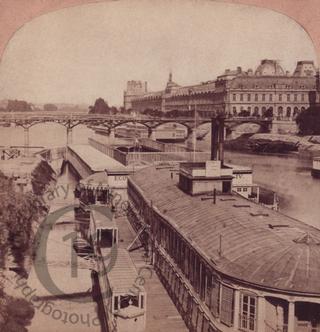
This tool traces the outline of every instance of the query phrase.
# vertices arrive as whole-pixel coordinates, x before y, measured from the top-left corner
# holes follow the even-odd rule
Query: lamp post
[[[134,136],[134,152],[133,157],[134,155],[133,162],[133,174],[135,171],[135,166],[136,156],[135,158],[136,152],[136,147],[137,139],[136,122],[136,115],[137,115],[135,111],[134,112],[133,110],[132,115],[134,122],[134,129],[135,127]]]
[[[196,114],[197,110],[196,109],[197,105],[196,100],[195,98],[194,105],[194,123],[193,138],[193,162],[195,162],[196,156],[196,123]],[[189,89],[189,110],[191,110],[191,95],[194,91],[195,90]]]

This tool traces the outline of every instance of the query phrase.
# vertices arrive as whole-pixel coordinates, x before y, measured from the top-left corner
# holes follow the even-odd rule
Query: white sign
[[[211,161],[206,161],[206,177],[220,177],[221,175],[221,161],[219,160],[209,160]]]

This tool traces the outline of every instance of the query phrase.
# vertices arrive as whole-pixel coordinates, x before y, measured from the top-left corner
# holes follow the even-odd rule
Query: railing
[[[95,148],[99,151],[107,155],[112,158],[116,158],[114,156],[115,149],[114,149],[111,147],[92,138],[88,138],[88,144]]]
[[[196,152],[194,155],[193,151],[164,152],[132,152],[126,153],[113,148],[96,140],[92,138],[88,139],[89,144],[101,152],[113,158],[118,161],[124,165],[128,165],[138,161],[151,164],[156,163],[170,161],[193,161],[195,155],[195,161],[205,161],[210,159],[210,152]]]
[[[183,152],[187,151],[187,148],[183,146],[177,144],[171,143],[165,143],[156,141],[146,138],[140,138],[139,141],[140,145],[158,150],[164,152]]]
[[[186,151],[184,152],[131,152],[127,154],[127,164],[137,161],[141,161],[147,163],[152,163],[150,164],[169,161],[193,161],[194,155],[192,151]],[[195,161],[200,161],[205,162],[203,161],[209,160],[211,155],[210,152],[195,152]]]
[[[278,325],[278,324],[274,326],[272,323],[265,321],[265,332],[288,332],[288,324],[284,324]]]

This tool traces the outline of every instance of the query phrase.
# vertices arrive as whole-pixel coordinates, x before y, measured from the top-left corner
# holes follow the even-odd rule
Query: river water
[[[225,161],[241,165],[252,166],[254,173],[254,182],[278,193],[280,198],[280,211],[290,216],[306,222],[320,229],[320,218],[319,214],[320,202],[320,180],[313,179],[310,174],[311,160],[303,160],[296,157],[289,156],[265,155],[257,155],[225,151]],[[44,146],[48,147],[59,146],[64,146],[66,143],[66,129],[60,124],[40,124],[30,128],[30,145]],[[22,128],[11,127],[9,128],[0,128],[0,145],[23,145],[24,141],[24,133]],[[86,144],[88,137],[93,135],[92,131],[84,126],[78,126],[73,129],[73,142],[77,144]],[[197,141],[197,147],[203,150],[210,150],[209,136],[202,141]]]

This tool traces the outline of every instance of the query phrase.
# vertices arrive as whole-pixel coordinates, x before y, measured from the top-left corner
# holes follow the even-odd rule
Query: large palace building
[[[182,87],[173,82],[171,72],[165,90],[155,92],[148,92],[146,82],[134,81],[128,82],[127,89],[124,93],[124,107],[138,112],[142,112],[148,109],[166,112],[176,110],[196,110],[200,115],[205,116],[223,112],[232,115],[236,115],[243,111],[248,111],[252,115],[263,115],[267,110],[280,119],[285,118],[290,119],[294,117],[302,110],[309,106],[309,93],[316,90],[316,71],[313,61],[298,61],[295,71],[291,74],[283,69],[277,61],[264,59],[254,72],[251,68],[244,72],[240,66],[235,70],[228,69],[214,80],[191,86]]]

